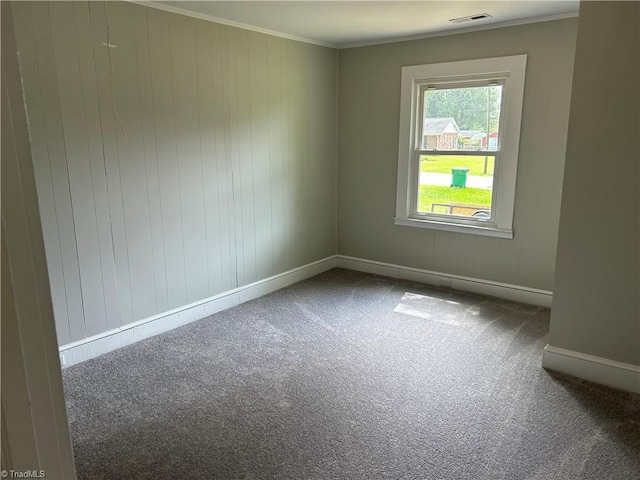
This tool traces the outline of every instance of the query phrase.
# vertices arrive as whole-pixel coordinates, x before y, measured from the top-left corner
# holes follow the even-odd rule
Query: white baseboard
[[[72,343],[59,347],[61,366],[67,367],[112,351],[139,341],[206,317],[216,313],[283,288],[336,267],[336,256],[332,256],[256,282],[217,295],[116,329]]]
[[[240,287],[194,303],[135,322],[113,330],[59,347],[61,366],[67,367],[206,317],[221,311],[275,291],[336,267],[439,286],[443,286],[535,305],[551,306],[551,292],[484,280],[418,269],[340,255],[335,255],[247,285]]]
[[[509,300],[540,306],[551,307],[552,292],[521,286],[437,272],[351,257],[340,255],[336,255],[337,267],[381,275],[394,278],[410,280],[422,283],[461,290],[480,294],[493,296]]]
[[[640,366],[615,361],[604,358],[548,345],[544,349],[542,365],[545,369],[553,370],[600,384],[635,393],[640,394]]]

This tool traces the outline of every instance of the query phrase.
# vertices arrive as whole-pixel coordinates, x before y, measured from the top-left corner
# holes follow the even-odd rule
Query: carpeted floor
[[[162,335],[66,369],[64,378],[78,479],[460,479],[640,479],[640,397],[544,371],[539,365],[548,330],[549,310],[476,295],[343,270],[332,270],[309,280]]]

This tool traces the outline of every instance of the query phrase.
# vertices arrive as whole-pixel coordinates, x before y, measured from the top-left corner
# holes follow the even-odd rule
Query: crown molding
[[[340,45],[310,39],[262,28],[247,24],[191,11],[177,7],[172,6],[159,3],[155,1],[133,0],[124,0],[130,3],[165,11],[215,23],[226,25],[268,35],[305,43],[337,49]]]
[[[471,27],[461,28],[407,36],[386,38],[382,39],[342,44],[337,47],[339,49],[344,49],[380,45],[445,36],[469,33],[515,26],[566,19],[579,17],[577,10],[576,12],[523,19],[482,25]]]
[[[164,4],[151,0],[124,0],[131,3],[140,5],[203,20],[230,26],[290,40],[337,49],[344,49],[395,43],[416,40],[482,31],[521,25],[573,18],[578,17],[578,11],[569,13],[530,18],[475,26],[420,34],[347,43],[335,43],[325,42],[288,34],[251,25],[196,12],[185,9]]]

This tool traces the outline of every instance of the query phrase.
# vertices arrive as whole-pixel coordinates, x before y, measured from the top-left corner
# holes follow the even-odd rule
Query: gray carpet
[[[540,366],[542,350],[547,340],[549,310],[476,295],[343,270],[332,270],[309,280],[197,322],[65,370],[64,378],[78,479],[640,479],[640,397],[544,371]]]

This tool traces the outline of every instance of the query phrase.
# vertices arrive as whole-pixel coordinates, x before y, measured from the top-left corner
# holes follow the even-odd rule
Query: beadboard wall
[[[14,2],[15,23],[59,346],[69,344],[255,282],[335,254],[337,51],[200,20],[131,3],[129,2]]]

